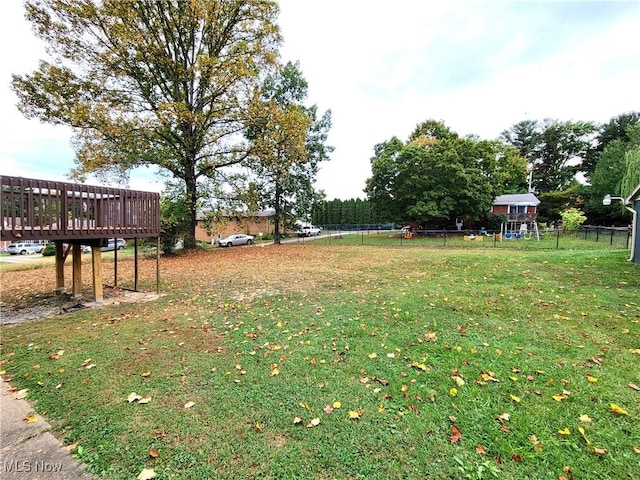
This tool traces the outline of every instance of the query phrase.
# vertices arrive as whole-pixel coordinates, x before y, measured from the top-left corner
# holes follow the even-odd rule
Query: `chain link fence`
[[[422,230],[414,231],[385,228],[361,229],[351,228],[323,230],[320,236],[309,238],[304,237],[296,240],[300,242],[308,242],[320,245],[362,245],[402,247],[478,248],[531,249],[589,249],[594,247],[616,249],[630,249],[632,237],[631,229],[627,227],[584,226],[577,230],[566,230],[562,228],[549,228],[527,233],[511,232],[482,232],[467,230]]]

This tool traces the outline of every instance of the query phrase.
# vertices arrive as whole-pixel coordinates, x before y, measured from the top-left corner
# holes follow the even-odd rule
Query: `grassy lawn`
[[[133,479],[145,468],[154,469],[157,478],[458,479],[637,479],[640,456],[640,268],[625,261],[629,252],[592,244],[577,249],[395,248],[341,244],[324,245],[311,243],[264,247],[214,249],[162,260],[163,297],[154,302],[84,310],[53,319],[2,328],[1,369],[54,426],[55,431],[94,472],[107,478]],[[3,309],[50,294],[56,280],[52,265],[33,270],[1,272]],[[154,260],[141,261],[142,286],[154,290]],[[133,262],[124,258],[118,272],[129,276]]]

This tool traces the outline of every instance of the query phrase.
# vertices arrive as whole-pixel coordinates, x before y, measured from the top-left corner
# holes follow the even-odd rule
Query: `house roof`
[[[495,198],[492,205],[527,205],[536,206],[541,203],[537,197],[531,193],[527,193],[525,194],[511,194],[501,195]]]
[[[632,191],[629,196],[625,199],[625,204],[629,204],[637,200],[640,200],[640,184],[638,184]]]

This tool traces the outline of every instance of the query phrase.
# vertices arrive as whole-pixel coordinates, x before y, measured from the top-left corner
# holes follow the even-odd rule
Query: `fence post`
[[[556,231],[557,235],[556,236],[556,249],[559,249],[559,242],[560,234],[560,230],[559,227]]]
[[[444,238],[443,243],[444,241],[443,246],[447,247],[446,246],[446,244],[447,234],[446,229],[443,229],[443,240]]]
[[[614,245],[613,244],[614,233],[614,229],[613,227],[609,230],[611,231],[610,238],[610,246]]]
[[[361,233],[361,245],[364,245],[364,229]]]
[[[599,241],[599,227],[596,227],[596,243],[600,242]]]

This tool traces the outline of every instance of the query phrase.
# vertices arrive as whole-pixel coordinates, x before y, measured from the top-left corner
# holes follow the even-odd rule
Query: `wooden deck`
[[[137,191],[133,190],[6,176],[0,176],[2,215],[2,225],[0,236],[1,240],[42,240],[76,242],[83,240],[94,240],[118,237],[129,238],[159,237],[159,193]]]

